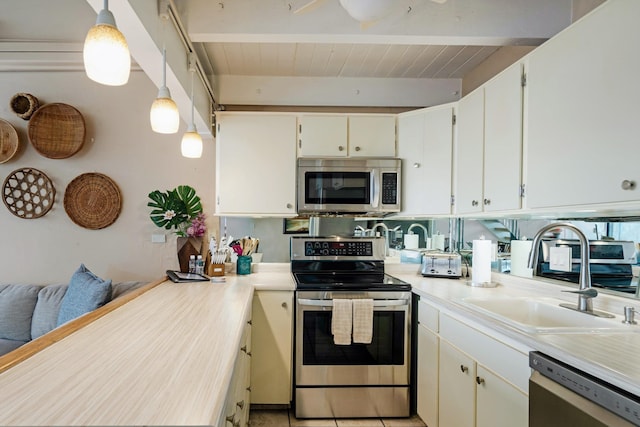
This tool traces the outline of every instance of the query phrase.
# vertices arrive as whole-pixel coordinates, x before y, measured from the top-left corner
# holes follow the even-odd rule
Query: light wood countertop
[[[15,366],[0,374],[0,425],[208,425],[220,415],[230,381],[245,319],[250,313],[253,288],[240,283],[214,284],[207,282],[177,284],[164,282]]]

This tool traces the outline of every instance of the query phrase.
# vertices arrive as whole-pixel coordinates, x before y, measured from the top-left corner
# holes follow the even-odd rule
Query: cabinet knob
[[[289,209],[293,208],[293,205],[291,203],[287,203],[286,206],[287,209]]]
[[[478,201],[476,200],[472,200],[471,205],[474,206],[478,206]]]
[[[491,202],[490,199],[484,199],[483,201],[484,205],[490,205]]]
[[[623,180],[621,184],[621,188],[624,190],[634,190],[636,186],[636,185],[635,181],[631,180]]]
[[[485,380],[484,379],[480,377],[476,377],[476,383],[479,385],[481,385],[485,383]]]
[[[342,146],[338,146],[338,150],[341,151],[345,150],[344,149],[344,147]]]
[[[362,149],[358,146],[356,146],[355,149],[355,151],[359,151]]]
[[[468,372],[468,367],[464,366],[465,365],[460,365],[460,368],[461,372],[465,373]]]
[[[419,162],[418,164],[417,162],[413,164],[414,169],[415,168],[419,168],[421,166]]]
[[[287,302],[282,302],[281,306],[284,308],[287,308],[288,305]]]

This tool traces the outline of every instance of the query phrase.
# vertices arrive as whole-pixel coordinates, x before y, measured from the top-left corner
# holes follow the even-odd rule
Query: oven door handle
[[[373,300],[373,306],[376,307],[409,306],[409,301],[404,299],[398,299],[396,300]],[[297,299],[299,305],[308,306],[329,307],[333,307],[333,301],[331,300],[303,299]]]

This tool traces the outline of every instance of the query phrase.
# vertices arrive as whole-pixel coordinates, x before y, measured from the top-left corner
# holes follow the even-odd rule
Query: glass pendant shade
[[[196,131],[195,126],[190,125],[187,130],[183,136],[181,143],[181,152],[183,157],[192,158],[199,158],[202,156],[203,146],[203,142],[201,137]]]
[[[106,7],[105,1],[105,7],[98,15],[96,25],[91,28],[86,37],[83,50],[83,57],[86,74],[90,79],[102,84],[112,86],[118,86],[126,84],[129,78],[131,63],[130,54],[126,40],[120,31],[116,28],[114,16]]]
[[[180,121],[180,117],[177,105],[172,99],[170,95],[169,90],[166,86],[162,86],[160,89],[157,97],[152,104],[150,112],[150,121],[152,129],[155,132],[165,134],[173,134],[178,132]]]

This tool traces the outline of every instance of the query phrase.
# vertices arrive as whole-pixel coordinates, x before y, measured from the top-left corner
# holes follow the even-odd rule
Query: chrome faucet
[[[599,312],[593,310],[592,299],[597,296],[598,292],[592,288],[591,283],[590,261],[589,254],[590,250],[589,245],[589,241],[581,230],[572,224],[566,223],[555,223],[549,224],[541,228],[536,234],[532,242],[532,248],[529,255],[528,266],[534,273],[538,262],[540,243],[544,234],[550,230],[556,228],[565,228],[570,230],[578,236],[580,243],[580,264],[579,287],[579,291],[565,291],[578,294],[578,302],[577,306],[569,304],[559,304],[563,307],[594,315],[601,317],[614,317],[607,313]]]
[[[424,225],[416,223],[414,223],[410,225],[407,230],[407,234],[412,234],[410,233],[413,228],[418,227],[422,229],[424,233],[425,248],[427,246],[428,232],[427,228]]]
[[[376,230],[379,227],[383,228],[385,232],[386,242],[385,252],[385,256],[389,256],[389,242],[390,242],[389,238],[390,236],[389,231],[390,231],[386,224],[382,223],[377,223],[370,229],[373,236],[375,236]]]

